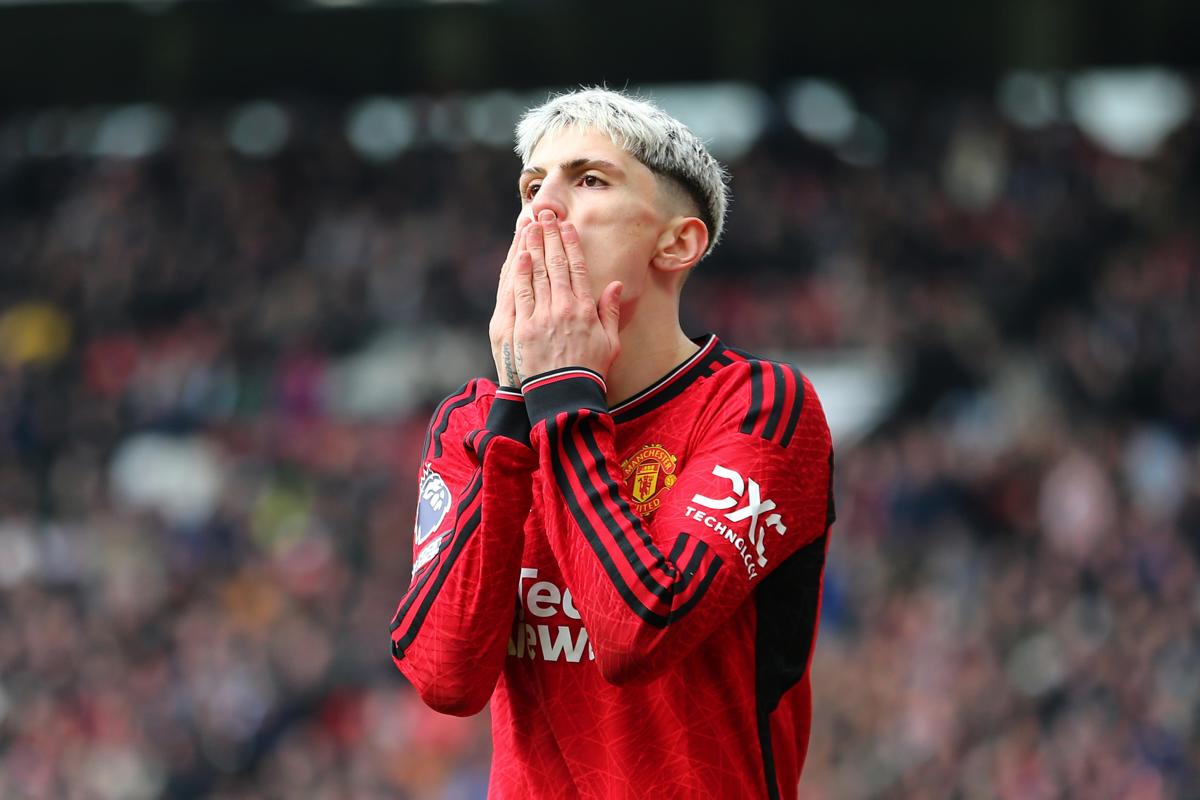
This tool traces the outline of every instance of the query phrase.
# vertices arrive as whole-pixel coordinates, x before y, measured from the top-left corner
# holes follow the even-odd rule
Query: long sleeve
[[[551,470],[569,524],[547,532],[551,546],[573,595],[604,677],[613,683],[650,678],[677,662],[729,618],[767,574],[826,533],[833,517],[830,490],[833,450],[821,406],[807,379],[790,367],[754,362],[740,364],[704,413],[702,431],[675,475],[675,485],[649,522],[634,510],[621,476],[615,445],[614,423],[606,408],[603,379],[587,370],[566,369],[529,379],[523,387],[533,428],[531,440],[543,468]],[[774,378],[764,382],[764,369]]]
[[[487,399],[484,381],[473,381],[445,400],[434,413],[425,442],[419,478],[418,506],[414,534],[414,569],[411,582],[390,624],[393,661],[429,706],[441,712],[465,716],[479,712],[491,696],[503,664],[514,612],[513,587],[517,585],[524,540],[523,529],[531,504],[532,473],[537,461],[528,444],[529,424],[520,392],[498,389],[483,426],[481,410]]]

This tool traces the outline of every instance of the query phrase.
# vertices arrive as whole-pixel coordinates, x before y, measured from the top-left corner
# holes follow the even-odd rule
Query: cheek
[[[631,202],[626,197],[618,201],[614,197],[614,203],[572,208],[572,220],[580,233],[582,245],[590,274],[593,294],[597,296],[612,280],[620,280],[624,285],[623,298],[632,299],[641,293],[649,276],[648,266],[653,256],[657,242],[660,222],[656,209],[641,202]]]
[[[592,230],[590,236],[586,233],[582,234],[582,246],[589,270],[595,277],[602,277],[608,280],[627,280],[648,262],[650,250],[646,246],[646,236],[623,227],[616,232],[607,234],[599,230]]]
[[[582,215],[575,220],[589,265],[595,264],[595,269],[600,269],[603,263],[605,269],[627,271],[632,268],[645,266],[653,254],[657,239],[657,219],[651,210],[632,208],[617,214],[593,215]]]

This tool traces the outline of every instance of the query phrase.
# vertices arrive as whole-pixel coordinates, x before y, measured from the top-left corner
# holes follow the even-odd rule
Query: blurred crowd
[[[301,107],[287,148],[267,160],[239,156],[224,143],[219,112],[187,110],[165,150],[145,159],[53,158],[0,160],[0,798],[471,798],[485,795],[490,739],[486,714],[462,721],[428,712],[390,663],[385,628],[409,579],[418,451],[432,405],[468,377],[489,370],[485,328],[517,204],[515,156],[499,149],[418,147],[384,164],[364,162],[347,144],[330,109]],[[1200,798],[1200,227],[1200,127],[1194,119],[1143,160],[1110,156],[1064,123],[1028,131],[1003,119],[986,96],[883,86],[861,98],[887,135],[885,152],[871,164],[848,162],[778,122],[730,165],[734,200],[726,239],[685,288],[685,324],[747,350],[792,355],[869,352],[895,366],[895,400],[865,436],[839,444],[836,481],[837,508],[814,671],[815,713],[803,798],[1148,798]]]

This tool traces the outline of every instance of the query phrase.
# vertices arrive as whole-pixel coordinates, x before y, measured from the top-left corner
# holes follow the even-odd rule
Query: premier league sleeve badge
[[[426,463],[422,471],[414,530],[416,545],[420,546],[433,533],[437,530],[443,521],[453,500],[450,490],[441,476]]]

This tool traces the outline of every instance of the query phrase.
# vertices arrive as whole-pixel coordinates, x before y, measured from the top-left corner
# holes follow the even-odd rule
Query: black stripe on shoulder
[[[441,401],[431,417],[430,424],[427,430],[421,453],[421,462],[424,463],[428,458],[430,448],[432,444],[434,458],[439,458],[442,454],[442,447],[441,438],[448,426],[450,418],[454,411],[473,402],[477,397],[479,385],[479,379],[473,379],[463,384],[460,388]]]
[[[749,408],[740,428],[741,433],[752,434],[758,418],[762,410],[763,395],[762,362],[755,360],[750,362],[751,399]]]
[[[787,423],[779,442],[785,448],[789,445],[798,424],[806,397],[805,379],[799,370],[789,365],[785,365],[793,374],[796,385],[796,396],[789,414]]]
[[[770,405],[770,410],[767,421],[762,434],[766,440],[774,440],[787,394],[783,368],[776,362],[768,362],[773,375],[774,397]]]
[[[752,436],[761,425],[760,437],[768,441],[772,441],[784,447],[789,445],[798,425],[803,406],[805,391],[803,377],[799,370],[790,364],[757,357],[739,350],[734,350],[748,361],[750,376],[750,403],[739,431]],[[771,373],[773,388],[769,397],[765,386],[764,375],[768,369]],[[794,389],[789,386],[787,381],[789,373],[794,384]],[[794,391],[796,397],[788,403]],[[785,409],[788,415],[784,419]]]

